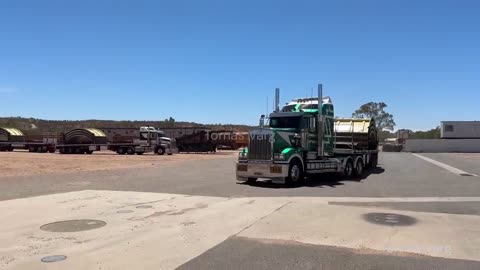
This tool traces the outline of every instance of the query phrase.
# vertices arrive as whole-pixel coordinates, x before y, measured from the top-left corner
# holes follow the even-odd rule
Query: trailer
[[[193,133],[176,138],[176,144],[179,152],[191,152],[195,153],[202,152],[208,152],[215,153],[217,149],[217,144],[213,141],[209,130],[205,130],[201,129],[203,130],[198,130]]]
[[[28,150],[29,152],[33,152],[44,153],[48,152],[52,153],[55,152],[55,146],[57,142],[57,137],[50,135],[47,136],[43,135],[38,135],[24,134],[20,129],[3,127],[0,130],[0,151],[14,151],[15,149],[19,149]]]
[[[108,137],[103,130],[95,128],[74,129],[62,135],[62,142],[58,145],[56,147],[61,154],[91,154],[96,151],[109,150],[121,155],[125,154],[132,155],[136,154],[141,155],[148,152],[153,152],[159,155],[169,154],[168,155],[174,154],[173,143],[171,139],[164,136],[163,132],[153,127],[140,127],[138,130],[138,137],[134,138],[124,138],[113,142],[108,140]]]
[[[248,146],[248,132],[238,132],[231,130],[229,131],[214,131],[210,133],[211,141],[216,145],[218,150],[237,150],[240,148]]]
[[[327,173],[336,173],[348,178],[353,177],[359,177],[364,173],[364,169],[376,167],[378,162],[378,143],[377,130],[373,119],[335,119],[334,107],[330,98],[322,96],[322,85],[318,85],[318,98],[297,99],[288,103],[280,110],[279,104],[280,96],[279,88],[275,91],[275,111],[269,115],[269,127],[264,126],[265,115],[261,117],[260,128],[250,131],[248,147],[241,150],[236,166],[237,181],[255,182],[260,178],[270,179],[275,183],[297,185],[303,182],[305,176]]]

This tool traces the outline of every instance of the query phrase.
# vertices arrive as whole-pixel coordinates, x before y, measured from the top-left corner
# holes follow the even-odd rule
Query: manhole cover
[[[364,219],[369,222],[376,224],[390,226],[409,226],[413,225],[417,223],[417,220],[414,218],[409,216],[396,214],[386,213],[369,213],[364,215]]]
[[[63,261],[67,259],[67,257],[63,255],[53,255],[55,256],[50,256],[42,258],[41,261],[45,263],[53,263]]]
[[[100,228],[106,225],[106,222],[98,220],[70,220],[66,221],[62,221],[43,225],[40,229],[45,231],[54,232],[73,232],[86,231]]]
[[[147,209],[154,208],[152,206],[148,205],[142,205],[140,206],[135,207],[138,209]]]
[[[131,210],[120,210],[116,212],[119,214],[125,214],[132,213],[135,211]]]

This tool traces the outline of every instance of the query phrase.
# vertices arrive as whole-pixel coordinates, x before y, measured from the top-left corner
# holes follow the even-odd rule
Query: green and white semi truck
[[[377,132],[374,119],[345,119],[335,118],[333,105],[330,98],[322,96],[322,87],[321,83],[318,87],[318,98],[307,98],[294,100],[280,109],[279,104],[280,97],[279,89],[276,89],[275,98],[275,111],[269,115],[269,125],[265,127],[263,115],[260,121],[260,128],[253,130],[249,133],[249,146],[240,151],[236,171],[237,181],[255,182],[260,178],[271,179],[273,183],[288,184],[300,184],[306,176],[324,173],[338,173],[348,178],[362,175],[365,168],[372,168],[377,166],[378,158],[378,145]]]

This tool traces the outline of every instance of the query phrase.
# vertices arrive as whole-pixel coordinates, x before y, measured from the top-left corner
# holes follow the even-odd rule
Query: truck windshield
[[[299,128],[301,120],[301,117],[273,117],[275,118],[270,118],[270,127],[275,128]]]

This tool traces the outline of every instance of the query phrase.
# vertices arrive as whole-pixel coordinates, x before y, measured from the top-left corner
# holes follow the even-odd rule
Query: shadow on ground
[[[304,183],[297,185],[292,185],[276,184],[269,180],[264,181],[260,180],[254,183],[241,182],[237,184],[244,185],[249,185],[254,187],[274,189],[289,189],[305,187],[319,187],[317,188],[329,187],[336,188],[334,187],[345,185],[345,182],[362,182],[367,179],[371,175],[385,173],[385,169],[381,167],[377,167],[372,169],[364,171],[363,175],[359,177],[355,177],[349,178],[341,177],[333,173],[329,173],[321,174],[314,176],[310,176],[305,179]]]

